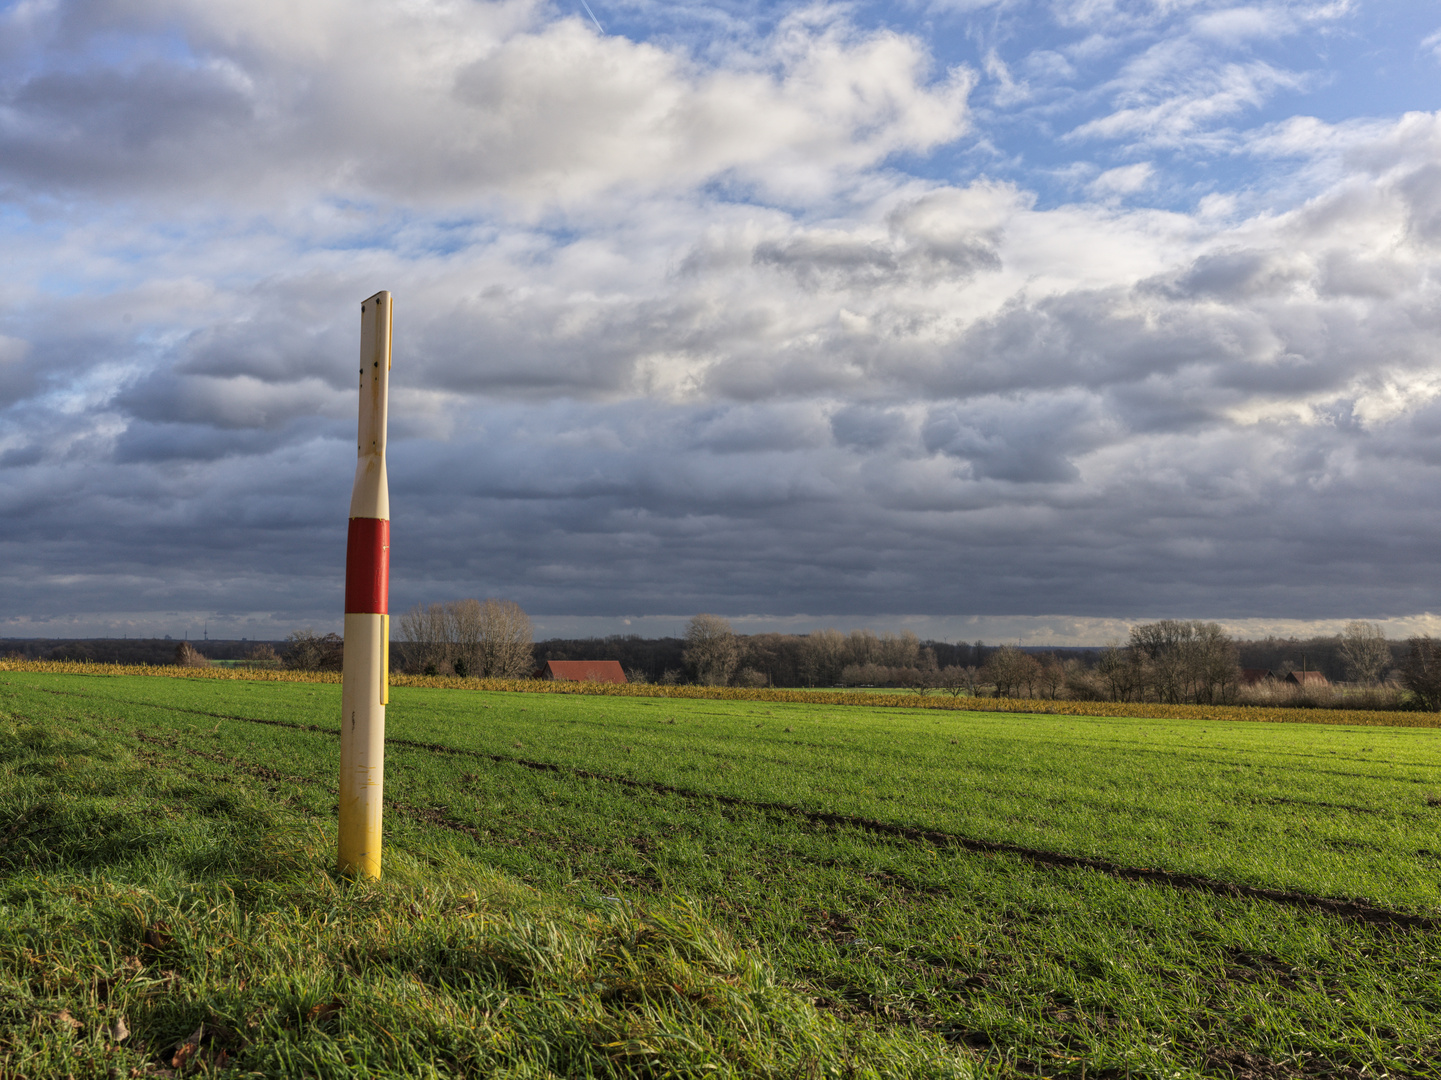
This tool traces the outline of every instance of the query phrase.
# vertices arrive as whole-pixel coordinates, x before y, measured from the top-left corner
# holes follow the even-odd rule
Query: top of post
[[[363,456],[367,454],[384,454],[387,424],[388,382],[392,351],[393,299],[389,291],[381,291],[363,301],[361,306],[362,322],[359,376],[360,404],[358,439],[358,452]]]
[[[389,370],[391,356],[391,338],[393,298],[389,291],[383,290],[362,301],[363,332],[364,334],[364,320],[367,315],[384,323],[385,330],[384,338],[385,366]]]
[[[358,467],[351,505],[351,517],[389,518],[385,460],[388,410],[388,382],[391,359],[393,299],[389,291],[380,291],[361,303],[362,318],[359,372],[359,410],[357,440]]]

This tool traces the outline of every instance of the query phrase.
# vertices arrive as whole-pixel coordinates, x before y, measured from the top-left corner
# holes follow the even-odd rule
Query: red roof
[[[553,661],[546,661],[539,674],[541,678],[570,681],[615,683],[624,684],[627,680],[620,662],[615,660],[569,661]]]
[[[1329,685],[1329,682],[1322,672],[1311,670],[1305,671],[1291,671],[1286,677],[1285,682],[1301,685]]]

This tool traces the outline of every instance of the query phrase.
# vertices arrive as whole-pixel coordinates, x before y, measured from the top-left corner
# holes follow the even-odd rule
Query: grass
[[[0,673],[0,905],[0,1074],[87,1075],[163,1062],[204,1022],[191,1062],[270,1075],[841,1075],[1290,1076],[1441,1075],[1441,967],[1434,948],[1441,774],[1436,731],[958,713],[766,702],[583,697],[396,688],[389,715],[386,881],[352,886],[331,876],[339,687],[321,684],[63,676]],[[133,1034],[114,1042],[117,1014]]]
[[[1300,708],[1285,704],[1192,705],[1149,702],[956,697],[945,694],[925,696],[883,688],[753,688],[687,685],[620,684],[519,679],[484,679],[392,673],[390,685],[417,688],[591,696],[743,701],[782,704],[854,705],[946,712],[969,711],[1103,717],[1136,717],[1183,720],[1234,721],[1330,725],[1441,728],[1441,713],[1399,711],[1390,705],[1381,709]],[[326,684],[341,682],[341,673],[213,666],[202,668],[91,664],[84,661],[33,661],[7,657],[0,660],[0,672],[158,677],[191,679],[256,680]]]

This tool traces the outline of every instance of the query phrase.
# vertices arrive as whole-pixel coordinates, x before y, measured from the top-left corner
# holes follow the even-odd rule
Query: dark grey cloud
[[[864,34],[821,12],[719,63],[596,34],[521,5],[379,5],[374,26],[324,2],[295,20],[186,3],[60,6],[25,29],[34,48],[1,51],[0,170],[15,214],[0,326],[0,619],[214,612],[256,628],[335,623],[352,465],[358,302],[380,287],[397,295],[391,462],[395,607],[461,595],[510,595],[538,615],[656,615],[701,610],[783,616],[1011,614],[1368,617],[1438,610],[1434,510],[1425,498],[1441,467],[1438,118],[1309,133],[1317,177],[1304,198],[1283,184],[1263,212],[1160,213],[1103,202],[1039,208],[1027,192],[997,181],[952,184],[905,175],[890,154],[954,140],[964,129],[967,74],[928,73],[918,42],[889,33]],[[95,44],[121,27],[148,41],[165,18],[179,27],[171,46],[117,59]],[[1295,137],[1277,129],[1255,140],[1266,151]],[[370,69],[388,35],[398,62]]]
[[[96,187],[122,191],[138,182],[164,178],[167,184],[207,177],[237,129],[256,121],[251,100],[223,70],[151,63],[129,71],[111,70],[41,73],[22,81],[3,98],[5,121],[0,126],[0,173],[25,186]]]
[[[317,427],[312,416],[304,423],[291,422],[284,430],[248,427],[217,430],[217,426],[200,423],[154,423],[139,418],[130,423],[115,440],[113,454],[116,464],[162,463],[198,463],[233,457],[253,459],[273,452],[280,447],[310,440],[315,437]]]
[[[201,424],[227,430],[277,430],[302,417],[342,416],[352,410],[351,396],[313,379],[282,383],[264,382],[247,376],[227,377],[182,374],[163,370],[135,384],[113,399],[112,405],[141,421]]]
[[[837,409],[829,418],[834,439],[839,446],[861,451],[874,451],[895,444],[911,433],[913,423],[904,411],[893,407],[859,406],[850,405]]]

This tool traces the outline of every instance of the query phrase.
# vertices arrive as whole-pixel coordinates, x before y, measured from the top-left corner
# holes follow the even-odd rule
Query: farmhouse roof
[[[1311,670],[1305,671],[1293,671],[1288,673],[1284,681],[1291,684],[1300,685],[1322,686],[1329,685],[1329,681],[1322,672]]]
[[[1255,668],[1242,668],[1240,674],[1240,681],[1242,685],[1255,685],[1264,681],[1273,681],[1277,678],[1271,669]]]
[[[598,682],[624,684],[627,680],[620,662],[615,660],[591,660],[565,661],[547,660],[538,673],[540,678],[567,681]]]

